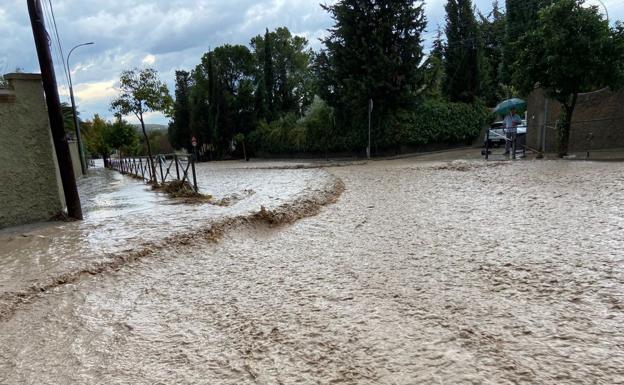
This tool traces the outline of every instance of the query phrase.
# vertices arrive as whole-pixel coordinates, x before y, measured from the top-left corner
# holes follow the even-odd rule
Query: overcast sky
[[[77,44],[93,41],[95,45],[78,48],[71,56],[72,77],[79,110],[83,119],[89,119],[96,113],[107,118],[112,117],[107,105],[115,95],[115,84],[121,70],[149,66],[156,68],[173,93],[174,72],[178,69],[192,70],[207,49],[226,43],[248,45],[250,38],[263,32],[266,26],[271,29],[286,25],[293,33],[307,37],[315,50],[320,47],[318,40],[332,24],[331,17],[319,6],[320,0],[65,0],[52,0],[62,45],[65,55]],[[39,71],[25,0],[0,0],[0,73],[13,72],[17,67],[28,73]],[[428,46],[438,25],[444,25],[444,0],[428,0],[426,4],[426,14],[429,24],[426,36]],[[604,0],[611,20],[624,19],[624,0]],[[62,101],[69,101],[67,85],[57,52],[53,51]],[[475,0],[475,6],[484,13],[490,12],[492,0]],[[148,123],[167,124],[167,119],[158,113],[147,116]],[[323,3],[335,2],[327,0]]]

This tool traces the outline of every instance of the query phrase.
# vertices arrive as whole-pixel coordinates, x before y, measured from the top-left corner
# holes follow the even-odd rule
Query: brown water
[[[614,384],[624,382],[624,217],[624,175],[621,163],[576,163],[552,161],[505,163],[459,162],[418,162],[406,160],[330,169],[347,187],[337,204],[324,208],[318,216],[277,228],[255,225],[240,227],[216,244],[198,237],[193,245],[172,245],[139,262],[50,290],[18,308],[12,317],[0,322],[0,383],[15,384],[164,384],[181,383],[268,384],[315,383],[400,384],[429,383],[435,384],[478,383]],[[264,170],[246,170],[253,175]]]
[[[81,222],[53,222],[23,226],[0,230],[0,318],[5,311],[8,303],[14,302],[15,298],[53,285],[58,281],[66,281],[68,276],[82,271],[95,269],[104,264],[114,264],[117,256],[132,253],[139,253],[161,247],[163,242],[171,242],[210,227],[214,223],[251,214],[264,207],[270,210],[302,197],[312,195],[327,182],[333,180],[327,172],[318,169],[284,170],[271,169],[251,170],[240,168],[240,163],[217,163],[199,164],[197,168],[198,184],[202,193],[213,195],[215,202],[227,202],[227,206],[206,203],[198,204],[183,204],[178,200],[172,200],[162,193],[153,191],[143,183],[113,171],[97,168],[91,170],[88,178],[79,179],[79,188],[86,219]]]

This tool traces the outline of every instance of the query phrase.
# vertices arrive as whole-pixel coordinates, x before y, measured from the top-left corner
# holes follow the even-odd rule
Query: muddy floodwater
[[[57,272],[90,263],[89,259],[129,251],[158,239],[162,231],[200,232],[212,221],[257,212],[261,205],[275,210],[274,221],[242,221],[217,237],[196,235],[189,241],[153,245],[145,257],[26,296],[0,319],[0,384],[296,384],[624,384],[624,167],[622,163],[548,161],[486,162],[409,159],[322,169],[299,169],[280,164],[236,163],[202,166],[203,189],[221,197],[239,194],[230,207],[176,204],[139,184],[101,169],[96,191],[104,191],[113,208],[96,202],[84,223],[3,231],[0,283],[6,292],[19,291],[23,280],[35,283],[48,267]],[[279,225],[279,212],[303,210],[300,220]],[[114,223],[121,229],[135,226],[135,235],[124,236]],[[69,261],[62,262],[66,246],[75,251]],[[115,206],[121,201],[135,202],[133,208]],[[67,238],[81,236],[80,248]],[[39,262],[18,262],[31,257]],[[115,216],[116,209],[128,215]]]

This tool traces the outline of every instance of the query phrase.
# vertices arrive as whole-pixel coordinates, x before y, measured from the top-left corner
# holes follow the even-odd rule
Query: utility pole
[[[54,144],[69,217],[79,220],[83,219],[82,210],[71,159],[68,142],[64,130],[63,121],[56,79],[49,44],[49,36],[45,28],[44,19],[40,0],[27,0],[28,9],[42,77],[49,117],[51,131]]]

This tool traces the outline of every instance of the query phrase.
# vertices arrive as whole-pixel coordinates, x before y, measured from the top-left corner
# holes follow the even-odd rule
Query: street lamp
[[[608,10],[605,4],[602,0],[594,0],[601,4],[605,11],[606,19],[607,23],[609,23],[609,15]]]
[[[69,85],[71,104],[72,106],[73,118],[76,131],[76,138],[78,143],[78,147],[81,166],[82,172],[85,176],[87,172],[86,162],[82,143],[80,130],[79,123],[77,115],[75,101],[73,91],[73,87],[71,77],[71,72],[69,63],[69,59],[73,51],[77,48],[83,46],[89,45],[93,45],[95,42],[90,42],[86,43],[80,44],[71,49],[68,54],[66,60],[67,70],[69,81]]]
[[[608,10],[605,4],[602,0],[598,0],[603,7],[604,7],[607,21],[608,24],[609,22],[609,15]]]

